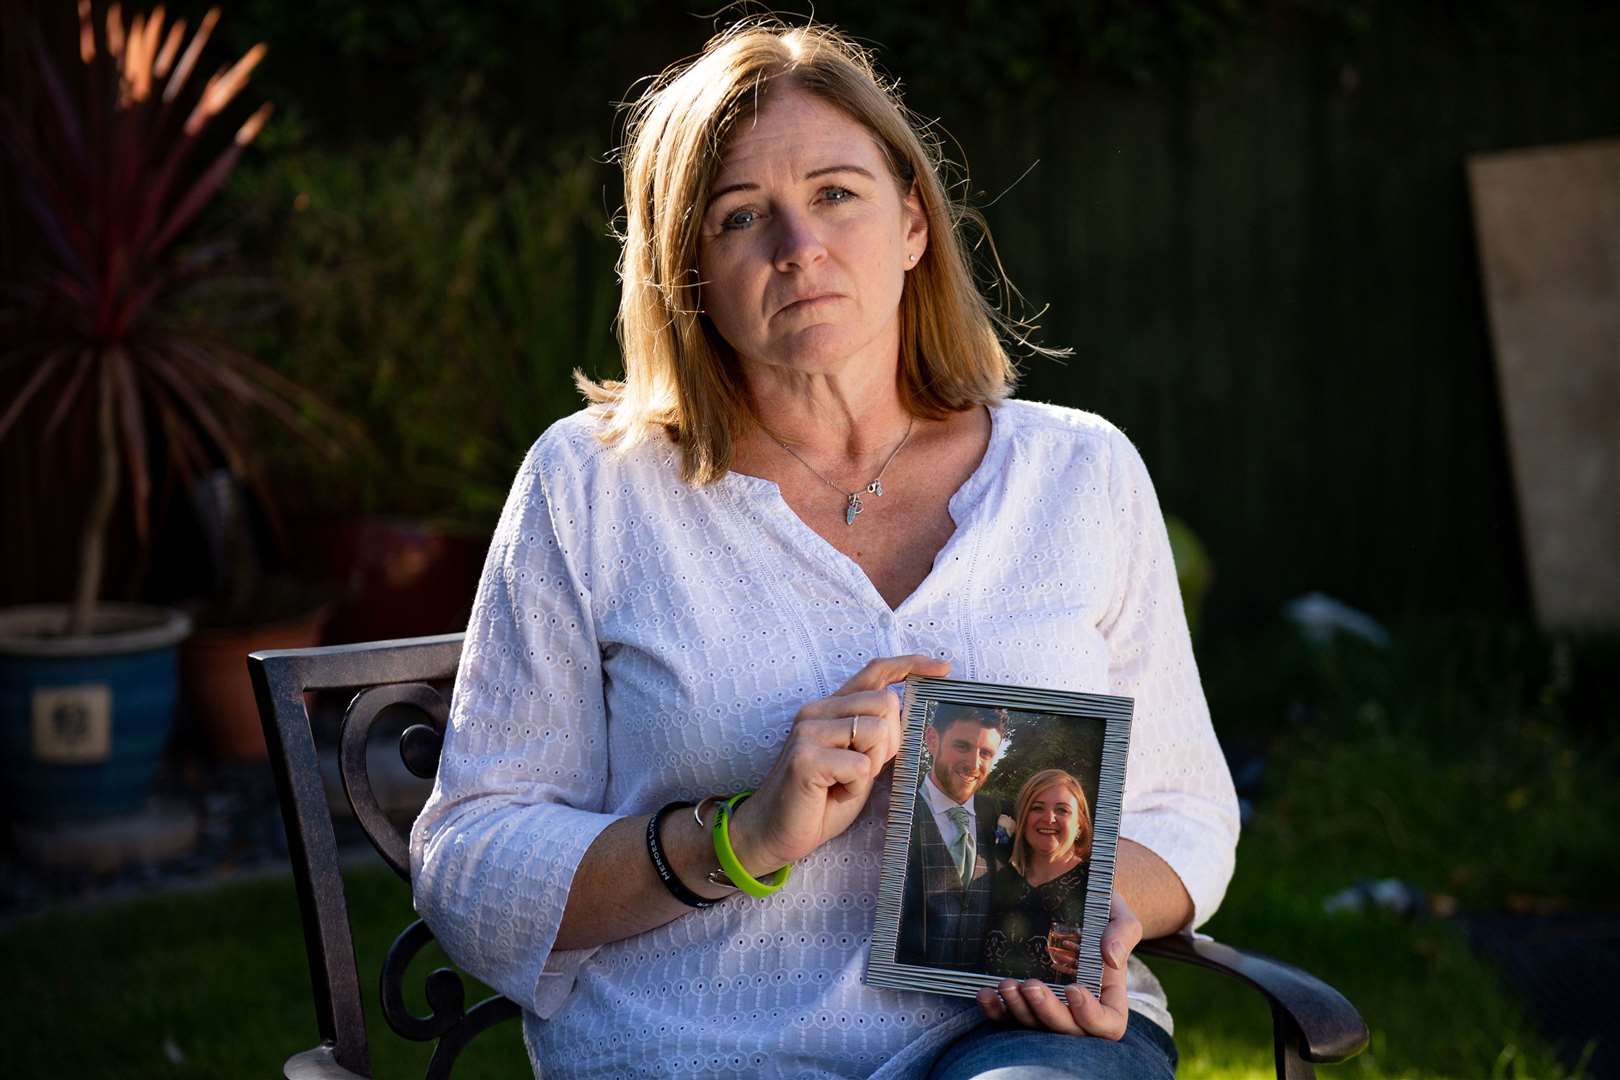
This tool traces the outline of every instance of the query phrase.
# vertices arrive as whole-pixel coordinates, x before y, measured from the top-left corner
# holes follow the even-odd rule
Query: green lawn
[[[1274,642],[1250,643],[1247,679],[1227,674],[1242,654],[1204,658],[1212,700],[1224,733],[1267,750],[1267,783],[1239,850],[1238,873],[1209,933],[1295,962],[1333,983],[1361,1009],[1374,1034],[1369,1051],[1323,1077],[1557,1077],[1566,1075],[1494,974],[1471,955],[1451,922],[1370,914],[1324,917],[1322,900],[1360,877],[1400,877],[1455,898],[1465,910],[1498,910],[1525,902],[1590,909],[1613,908],[1604,882],[1620,796],[1612,788],[1616,704],[1613,642],[1551,642],[1510,628],[1445,625],[1404,631],[1394,654],[1346,648],[1311,653]],[[281,1059],[315,1041],[306,963],[291,884],[277,880],[30,921],[0,937],[0,949],[25,991],[0,1021],[8,1077],[238,1077],[278,1075]],[[1209,974],[1156,964],[1171,996],[1186,1079],[1271,1077],[1269,1013],[1259,997]],[[363,971],[375,972],[392,937],[411,917],[405,891],[384,869],[351,874],[351,915]],[[465,1076],[522,1076],[527,1068],[514,1024],[476,1045]],[[373,994],[374,1065],[378,1076],[421,1075],[426,1053],[383,1032]]]
[[[293,888],[289,879],[228,886],[215,891],[148,900],[80,915],[49,915],[12,930],[0,942],[12,969],[26,974],[30,1007],[6,1010],[3,1034],[10,1061],[0,1073],[17,1078],[235,1078],[279,1076],[282,1059],[317,1042],[308,970]],[[351,920],[367,993],[366,1006],[375,1076],[422,1076],[429,1051],[394,1037],[381,1020],[373,978],[394,935],[414,917],[403,884],[380,866],[349,873]],[[527,1076],[527,1062],[515,1023],[489,1035],[465,1057],[466,1077]],[[422,973],[445,961],[435,949],[419,959],[410,988],[419,991]],[[426,1011],[418,991],[413,1006]]]

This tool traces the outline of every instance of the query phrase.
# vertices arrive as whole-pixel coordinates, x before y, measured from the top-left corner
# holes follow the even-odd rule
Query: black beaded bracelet
[[[721,901],[703,898],[691,890],[679,879],[670,865],[661,845],[660,832],[660,823],[664,815],[673,810],[691,807],[693,803],[677,801],[668,804],[651,816],[647,826],[646,836],[647,850],[659,879],[673,897],[691,908],[706,909]]]

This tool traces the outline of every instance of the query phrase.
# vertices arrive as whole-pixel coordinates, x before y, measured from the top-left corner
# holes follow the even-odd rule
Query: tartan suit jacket
[[[1006,811],[999,801],[982,794],[974,795],[976,850],[971,883],[964,889],[949,847],[944,841],[929,806],[919,790],[915,800],[895,960],[900,963],[970,971],[982,970],[983,941],[988,928],[995,875],[1008,853],[997,849],[994,842],[997,817]]]

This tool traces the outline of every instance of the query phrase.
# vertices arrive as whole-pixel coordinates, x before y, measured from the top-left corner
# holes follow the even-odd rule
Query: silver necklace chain
[[[808,462],[791,447],[765,428],[767,434],[774,441],[826,484],[846,498],[845,516],[846,526],[853,526],[856,516],[863,511],[862,496],[868,494],[879,497],[883,496],[882,478],[889,466],[911,437],[915,422],[915,415],[908,422],[906,433],[885,461],[875,478],[863,488],[852,491],[845,490]]]

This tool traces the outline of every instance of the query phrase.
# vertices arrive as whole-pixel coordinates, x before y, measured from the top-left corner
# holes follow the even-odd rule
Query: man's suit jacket
[[[936,824],[931,809],[919,790],[915,801],[902,905],[896,959],[900,963],[964,970],[980,970],[983,941],[990,913],[994,875],[1005,853],[997,851],[994,842],[996,819],[1005,810],[998,801],[982,794],[973,796],[976,831],[975,861],[970,884],[964,889],[955,861]]]

